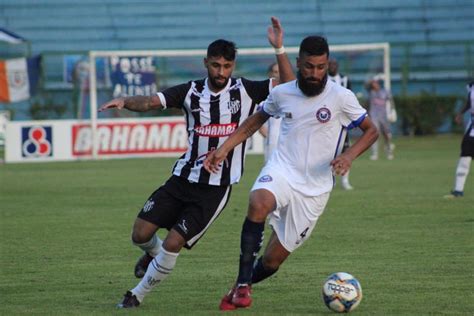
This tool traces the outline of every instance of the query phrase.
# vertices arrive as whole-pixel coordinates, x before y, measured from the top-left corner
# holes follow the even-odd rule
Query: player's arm
[[[228,153],[235,147],[253,135],[268,119],[270,115],[263,111],[258,111],[252,115],[247,118],[227,140],[217,149],[209,153],[204,162],[204,167],[208,172],[215,173],[219,171],[221,162],[224,161]]]
[[[98,111],[101,112],[105,110],[114,108],[117,109],[121,109],[125,108],[131,111],[139,112],[143,112],[148,111],[154,109],[159,109],[163,108],[160,98],[155,95],[153,96],[139,96],[123,97],[114,99],[104,104],[100,107]]]
[[[262,136],[266,138],[267,136],[268,138],[268,127],[266,125],[262,125],[259,130],[259,132]]]
[[[334,159],[330,163],[336,175],[343,175],[347,173],[351,166],[353,160],[354,160],[365,151],[377,140],[378,136],[378,132],[376,127],[371,120],[367,115],[361,123],[360,123],[359,127],[363,132],[362,136],[353,144],[345,151]]]
[[[280,22],[278,18],[274,17],[271,17],[272,25],[268,29],[267,36],[270,43],[275,49],[277,63],[279,68],[280,78],[281,83],[287,82],[296,79],[290,62],[288,56],[284,51],[283,40],[283,29]],[[278,83],[274,82],[274,86]]]

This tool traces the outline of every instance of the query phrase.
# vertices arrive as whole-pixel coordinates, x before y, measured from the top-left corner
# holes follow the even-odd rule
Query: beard
[[[327,72],[321,81],[313,77],[304,78],[301,74],[302,73],[298,70],[297,74],[298,86],[300,89],[306,96],[311,97],[319,95],[324,89],[326,85],[328,77],[328,76]]]
[[[220,79],[224,77],[211,77],[208,73],[208,78],[211,84],[214,88],[221,89],[225,87],[227,85],[230,78],[225,78],[225,81],[224,79],[223,83],[217,81],[217,79]]]

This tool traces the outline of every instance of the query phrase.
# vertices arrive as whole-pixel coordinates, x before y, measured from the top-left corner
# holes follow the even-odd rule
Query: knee
[[[276,202],[273,194],[265,190],[258,190],[253,192],[250,196],[249,201],[248,218],[255,222],[263,222],[266,218],[269,213],[274,210],[276,206]]]
[[[132,231],[131,238],[133,243],[136,244],[142,244],[147,242],[154,236],[149,236],[148,234],[143,231],[135,229]]]

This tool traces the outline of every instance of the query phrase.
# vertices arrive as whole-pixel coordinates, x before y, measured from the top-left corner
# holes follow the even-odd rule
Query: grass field
[[[239,250],[240,229],[246,210],[249,189],[261,166],[262,156],[248,156],[244,180],[234,187],[233,196],[225,211],[200,242],[192,251],[183,250],[173,274],[150,295],[138,310],[128,311],[118,310],[114,307],[126,290],[135,286],[133,267],[140,253],[130,242],[131,225],[138,211],[150,193],[169,176],[174,159],[140,159],[85,162],[0,165],[0,315],[221,315],[217,309],[220,298],[228,290],[236,275]],[[355,191],[345,192],[338,185],[334,190],[327,208],[311,238],[291,256],[275,276],[254,287],[254,303],[251,309],[228,313],[251,315],[324,315],[333,314],[323,304],[320,293],[323,281],[332,272],[344,271],[354,274],[362,284],[364,299],[354,314],[365,315],[426,315],[430,314],[472,315],[474,308],[472,281],[474,273],[474,172],[467,180],[464,198],[448,201],[441,197],[451,190],[461,135],[397,139],[396,160],[369,161],[366,154],[354,163],[351,178]]]

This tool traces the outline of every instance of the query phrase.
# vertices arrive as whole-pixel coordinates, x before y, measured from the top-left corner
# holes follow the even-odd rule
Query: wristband
[[[276,55],[280,55],[285,53],[285,48],[286,47],[282,46],[279,48],[274,48],[275,52]]]

